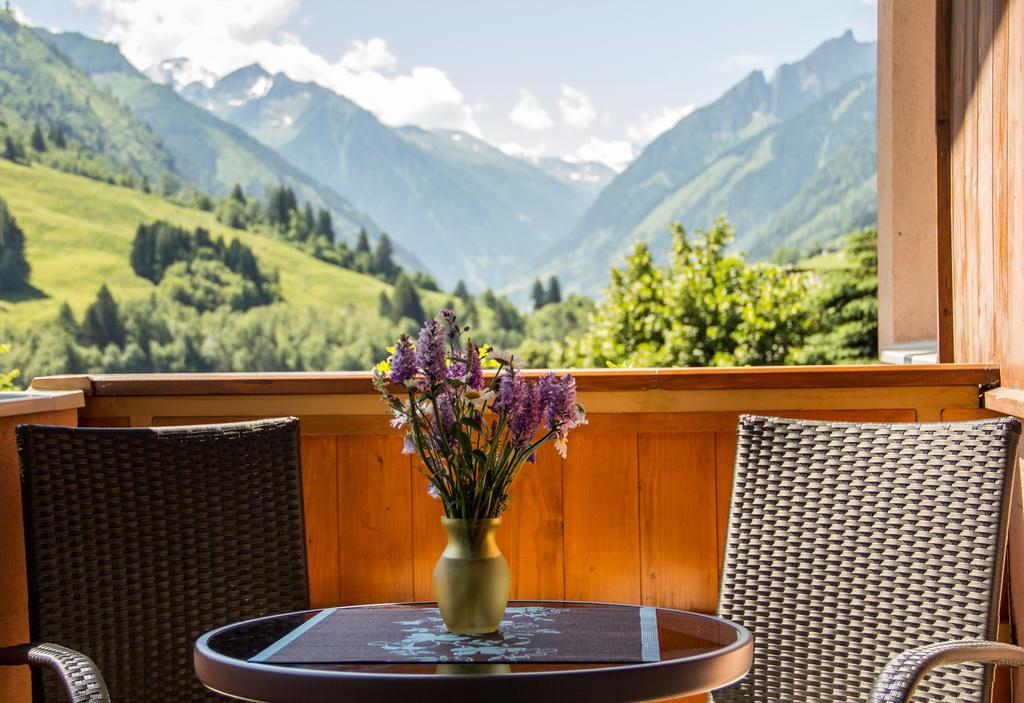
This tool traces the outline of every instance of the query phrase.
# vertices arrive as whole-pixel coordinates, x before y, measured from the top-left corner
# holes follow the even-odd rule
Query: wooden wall
[[[954,356],[956,362],[999,364],[1004,388],[1024,389],[1024,328],[1020,321],[1024,308],[1024,0],[949,0],[948,27],[939,29],[948,33],[948,111],[950,123],[949,190]]]
[[[939,194],[940,216],[948,219],[949,241],[946,265],[939,273],[948,277],[948,303],[953,313],[944,332],[953,342],[953,361],[998,365],[1001,370],[1001,387],[985,394],[985,407],[1024,418],[1024,274],[1024,0],[941,0],[936,44],[940,47],[937,79],[938,149],[940,155]],[[1024,629],[1024,527],[1021,486],[1018,481],[1011,520],[1009,578],[1014,640],[1018,642]],[[1014,673],[1014,700],[1024,701],[1024,671]],[[948,145],[948,159],[941,158]]]
[[[562,461],[549,446],[539,453],[539,463],[524,470],[499,538],[513,570],[513,597],[611,600],[662,605],[711,612],[715,607],[729,500],[737,416],[744,411],[801,417],[893,422],[966,418],[979,414],[979,384],[993,382],[996,374],[982,369],[877,368],[696,370],[610,373],[585,372],[580,379],[581,399],[588,407],[590,423],[570,437],[568,458]],[[177,424],[280,415],[300,415],[312,598],[315,605],[431,599],[430,573],[443,545],[439,504],[428,497],[425,482],[401,447],[400,437],[388,428],[385,408],[369,391],[368,378],[355,376],[334,382],[277,377],[266,384],[204,378],[96,378],[81,417],[82,425]]]

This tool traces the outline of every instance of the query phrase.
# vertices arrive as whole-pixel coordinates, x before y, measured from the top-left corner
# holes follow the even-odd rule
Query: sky
[[[219,76],[254,62],[298,80],[312,80],[349,97],[388,124],[463,129],[511,153],[532,157],[556,156],[579,160],[600,160],[620,170],[637,151],[695,107],[708,103],[755,68],[769,73],[780,64],[797,60],[823,41],[851,29],[859,40],[876,40],[877,0],[519,0],[512,2],[469,0],[168,0],[14,0],[19,14],[33,24],[62,31],[75,31],[117,43],[130,61],[142,70],[162,59],[183,56]]]

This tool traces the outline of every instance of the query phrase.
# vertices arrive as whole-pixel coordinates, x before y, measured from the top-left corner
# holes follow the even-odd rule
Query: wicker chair
[[[0,664],[31,664],[52,669],[56,676],[33,670],[34,701],[70,700],[83,703],[150,701],[223,701],[200,684],[193,672],[192,649],[195,638],[214,627],[236,620],[309,607],[297,420],[292,418],[245,423],[156,429],[93,429],[21,425],[16,432],[22,464],[31,638],[37,642],[55,642],[0,649]]]
[[[756,642],[752,672],[738,684],[714,693],[716,703],[784,701],[841,701],[903,703],[921,682],[918,699],[985,702],[993,668],[964,662],[1022,664],[1024,649],[994,642],[1006,540],[1009,497],[1020,424],[1011,418],[948,424],[852,424],[741,416],[735,473],[719,613],[750,628]],[[935,672],[921,683],[927,671],[949,663],[958,667]]]

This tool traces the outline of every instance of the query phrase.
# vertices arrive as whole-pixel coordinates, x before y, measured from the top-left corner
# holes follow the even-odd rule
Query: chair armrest
[[[0,665],[26,665],[49,668],[55,671],[60,679],[72,703],[110,703],[109,695],[100,671],[89,657],[74,650],[54,644],[46,643],[32,643],[0,648]]]
[[[935,668],[962,663],[980,663],[997,665],[1024,666],[1024,648],[1009,644],[982,640],[958,640],[927,645],[901,653],[888,662],[875,682],[869,703],[906,703],[927,674]]]

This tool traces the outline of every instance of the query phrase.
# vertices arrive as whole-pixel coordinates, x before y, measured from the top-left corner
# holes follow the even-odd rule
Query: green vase
[[[496,532],[502,522],[501,518],[478,520],[467,520],[442,517],[441,522],[447,532],[448,542],[433,571],[433,586],[442,617],[448,630],[457,634],[481,634],[494,632],[498,629],[508,602],[511,580],[510,569],[496,542]]]

